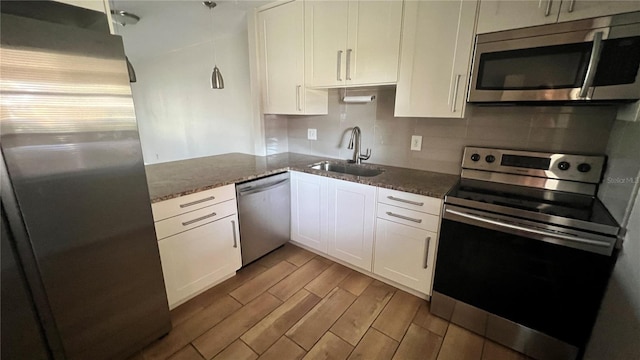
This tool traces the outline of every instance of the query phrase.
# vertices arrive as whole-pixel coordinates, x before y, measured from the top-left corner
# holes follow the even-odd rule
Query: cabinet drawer
[[[235,199],[235,185],[224,186],[199,192],[152,204],[152,209],[154,221],[158,221],[172,217],[181,214],[223,202],[231,199]]]
[[[158,240],[208,223],[228,216],[237,213],[237,206],[235,200],[228,200],[228,201],[215,205],[196,210],[166,219],[155,223],[156,233]]]
[[[427,213],[435,215],[440,215],[442,204],[442,200],[421,195],[404,192],[388,189],[378,188],[378,201],[390,205]]]
[[[439,220],[438,216],[415,211],[389,205],[382,203],[378,203],[377,216],[379,218],[384,219],[398,223],[425,230],[436,232],[438,231]]]

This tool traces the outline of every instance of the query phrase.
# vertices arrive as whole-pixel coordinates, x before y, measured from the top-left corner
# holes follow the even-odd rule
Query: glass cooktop
[[[609,213],[600,200],[595,197],[549,190],[532,189],[520,186],[500,184],[463,179],[445,197],[445,203],[454,204],[528,219],[573,226],[580,228],[580,223],[598,224],[607,227],[613,227],[618,228],[618,224]]]

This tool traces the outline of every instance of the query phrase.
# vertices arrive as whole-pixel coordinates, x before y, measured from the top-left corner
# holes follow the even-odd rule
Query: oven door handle
[[[474,215],[449,209],[445,209],[446,212],[462,217],[486,223],[501,227],[519,231],[551,237],[570,241],[600,247],[611,247],[610,243],[602,241],[592,240],[582,238],[570,235],[565,235],[534,229],[513,224],[509,224],[496,220],[481,216]]]

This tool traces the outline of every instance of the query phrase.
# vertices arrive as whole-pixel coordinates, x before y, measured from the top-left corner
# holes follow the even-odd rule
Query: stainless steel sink
[[[373,177],[381,174],[385,171],[383,169],[366,165],[361,165],[328,161],[324,161],[309,165],[310,169],[333,172],[365,177]]]

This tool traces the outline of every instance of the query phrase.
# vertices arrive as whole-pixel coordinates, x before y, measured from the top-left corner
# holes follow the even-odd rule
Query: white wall
[[[626,231],[626,235],[602,304],[585,356],[585,360],[597,360],[601,359],[614,360],[640,359],[640,191],[640,122],[615,121],[607,149],[609,157],[609,166],[599,193],[599,197]]]
[[[218,65],[222,72],[225,82],[225,90],[210,90],[209,78],[212,68],[210,43],[199,44],[135,63],[138,82],[132,86],[145,163],[153,163],[232,152],[253,153],[252,115],[249,100],[249,81],[246,33],[218,39],[216,43],[219,49],[224,49],[218,56]]]
[[[256,139],[262,143],[264,136],[254,124],[257,120],[252,109],[247,26],[247,11],[254,3],[221,1],[213,11],[213,30],[211,12],[198,1],[115,1],[111,8],[132,12],[142,18],[136,25],[117,26],[116,32],[123,36],[126,52],[136,72],[138,82],[131,84],[145,162],[147,164],[233,152],[254,154]],[[221,90],[210,89],[209,82],[214,63],[214,47],[216,60],[225,81],[225,88]]]

